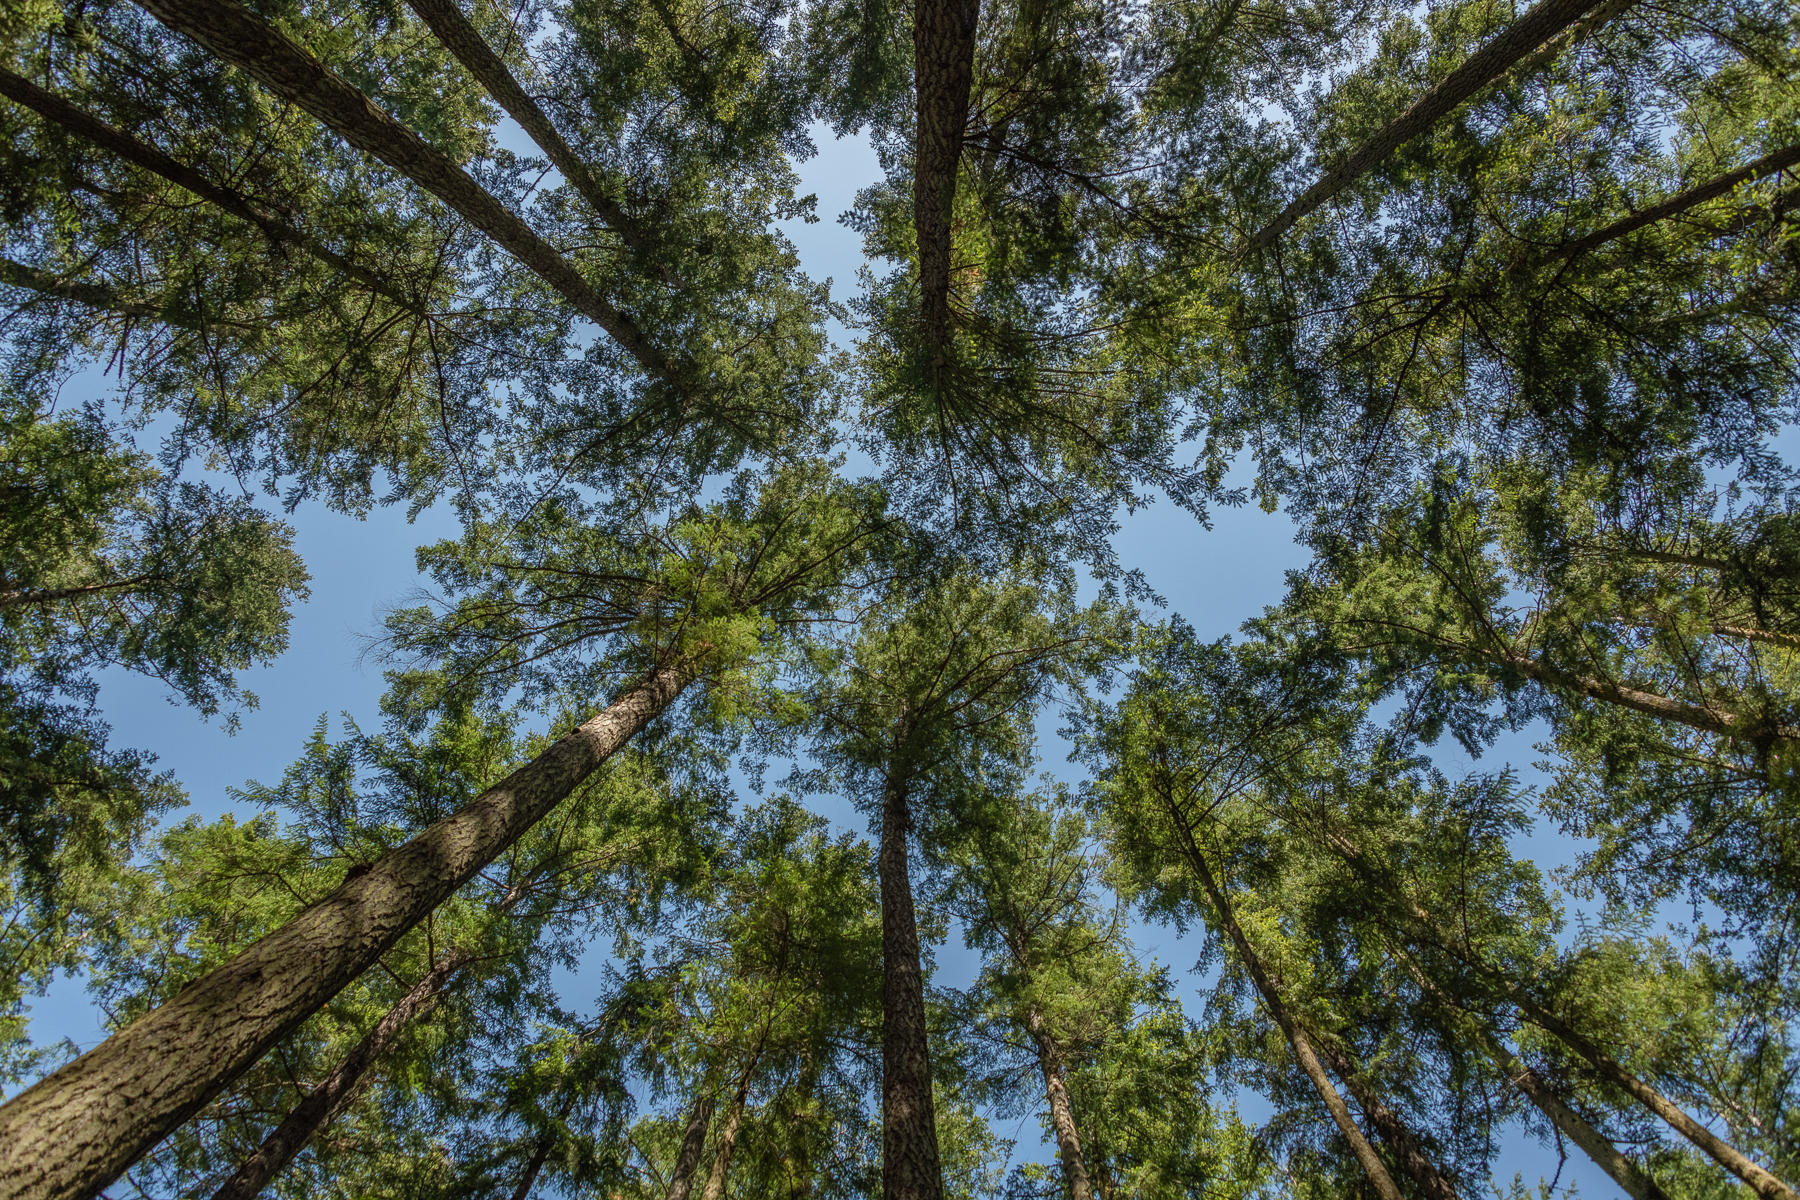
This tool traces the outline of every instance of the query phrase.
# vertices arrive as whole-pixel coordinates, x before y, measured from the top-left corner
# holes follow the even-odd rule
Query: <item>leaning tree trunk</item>
[[[215,1192],[212,1200],[252,1200],[369,1082],[374,1068],[413,1022],[422,1018],[435,1007],[454,973],[469,960],[455,955],[439,963],[417,982],[349,1053],[320,1085],[308,1094],[267,1137],[224,1185]]]
[[[1789,168],[1800,162],[1800,145],[1794,145],[1770,153],[1736,170],[1722,174],[1614,222],[1557,249],[1549,255],[1547,261],[1559,261],[1573,259],[1647,226],[1670,218],[1729,192],[1741,184]]]
[[[710,1080],[703,1078],[691,1109],[690,1116],[668,1189],[665,1194],[665,1200],[689,1200],[713,1114],[713,1098]]]
[[[1800,727],[1762,722],[1716,706],[1686,702],[1602,679],[1567,671],[1525,654],[1497,651],[1487,654],[1491,662],[1516,671],[1537,682],[1699,730],[1752,741],[1800,741]]]
[[[1346,1104],[1325,1071],[1303,1027],[1289,1014],[1277,983],[1268,972],[1235,919],[1232,909],[1171,795],[1164,791],[1160,796],[1166,814],[1181,841],[1184,854],[1199,879],[1218,920],[1264,1004],[1283,1033],[1301,1067],[1352,1150],[1361,1167],[1382,1200],[1402,1200],[1402,1194],[1372,1146],[1355,1123]]]
[[[883,943],[883,1066],[882,1089],[883,1139],[883,1200],[943,1200],[943,1181],[938,1148],[924,1002],[921,956],[908,869],[908,826],[907,780],[895,773],[884,784],[881,838],[878,857]]]
[[[952,244],[952,212],[968,114],[980,0],[916,0],[913,27],[917,121],[914,179],[914,219],[920,277],[922,322],[937,370],[947,363],[949,334],[949,290]]]
[[[604,298],[562,254],[447,156],[375,106],[369,98],[264,19],[233,0],[137,0],[156,19],[251,76],[277,96],[307,112],[354,147],[385,163],[442,201],[551,286],[580,313],[600,326],[652,376],[679,389],[680,383],[668,359],[650,343],[635,321]]]
[[[1348,153],[1248,241],[1246,250],[1253,252],[1268,248],[1298,221],[1376,167],[1395,150],[1422,134],[1484,87],[1522,63],[1530,61],[1543,44],[1572,25],[1595,6],[1595,0],[1542,0],[1489,41],[1388,125]]]
[[[0,1107],[0,1198],[7,1200],[86,1200],[201,1107],[279,1040],[313,1014],[398,942],[400,938],[564,799],[605,760],[668,706],[695,676],[691,665],[656,667],[600,713],[555,742],[537,758],[340,887],[92,1050]]]
[[[553,1126],[545,1131],[538,1139],[520,1177],[519,1181],[511,1195],[511,1200],[527,1200],[538,1178],[561,1136],[561,1130]],[[558,1122],[566,1121],[574,1106],[574,1097],[572,1094],[557,1113]]]
[[[1328,1039],[1320,1039],[1319,1046],[1321,1055],[1342,1080],[1380,1139],[1392,1149],[1402,1168],[1425,1196],[1433,1200],[1459,1200],[1454,1187],[1422,1149],[1419,1137],[1381,1098],[1365,1081],[1357,1065],[1345,1051]]]
[[[724,1123],[719,1132],[714,1158],[703,1194],[703,1200],[723,1200],[727,1178],[741,1125],[755,1066],[760,1056],[760,1044],[739,1077]]]
[[[1033,1007],[1028,1014],[1028,1026],[1037,1051],[1066,1189],[1070,1200],[1094,1200],[1094,1189],[1089,1174],[1064,1077],[1061,1052],[1037,1010]]]

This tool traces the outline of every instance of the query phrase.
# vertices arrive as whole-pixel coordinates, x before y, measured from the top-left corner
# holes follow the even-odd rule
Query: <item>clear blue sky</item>
[[[399,508],[381,509],[362,521],[307,504],[292,515],[299,549],[312,575],[312,598],[294,613],[290,648],[280,661],[245,677],[261,706],[244,714],[236,736],[171,703],[153,681],[112,671],[104,677],[101,702],[115,745],[152,748],[190,793],[187,812],[210,819],[232,808],[226,790],[253,778],[273,783],[298,753],[319,715],[348,713],[369,728],[379,727],[380,665],[362,660],[369,637],[379,632],[382,613],[424,584],[412,566],[414,547],[457,532],[449,513],[434,509],[410,525]],[[1125,566],[1141,569],[1155,589],[1206,638],[1227,633],[1282,595],[1284,572],[1305,562],[1287,518],[1251,508],[1216,510],[1210,532],[1173,506],[1161,503],[1128,517],[1116,543]],[[818,194],[819,223],[787,225],[810,275],[834,280],[833,296],[849,298],[862,257],[860,238],[836,219],[852,205],[856,191],[881,177],[874,153],[860,140],[834,141],[820,129],[821,154],[801,167],[804,189]],[[104,1035],[79,983],[68,980],[34,1007],[33,1031],[39,1042],[69,1035],[86,1048]],[[1502,1156],[1502,1174],[1521,1171],[1529,1182],[1555,1171],[1554,1154],[1519,1137]],[[1142,951],[1180,971],[1192,964],[1195,946],[1177,944],[1172,930],[1137,925]],[[1562,1177],[1590,1197],[1615,1197],[1619,1191],[1584,1160],[1571,1159]],[[954,938],[938,952],[942,977],[952,985],[967,982],[975,965]],[[1029,1117],[1015,1126],[1002,1122],[995,1131],[1019,1141],[1016,1157],[1050,1160]],[[1529,845],[1540,861],[1567,862],[1571,850],[1551,831],[1541,830]],[[570,1004],[586,1004],[594,989],[585,971],[560,981]],[[93,373],[73,381],[64,399],[77,403],[107,386]],[[1505,754],[1522,767],[1533,759],[1527,737],[1505,746]],[[1071,778],[1072,770],[1049,745],[1044,769]],[[1452,754],[1444,764],[1451,771],[1468,768]],[[1243,1110],[1253,1118],[1260,1107],[1252,1101]],[[848,814],[840,809],[828,814],[842,823]]]

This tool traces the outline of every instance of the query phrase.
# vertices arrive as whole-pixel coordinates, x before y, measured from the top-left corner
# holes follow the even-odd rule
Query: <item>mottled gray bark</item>
[[[878,867],[883,939],[883,1065],[882,1088],[883,1141],[882,1200],[943,1200],[943,1183],[937,1138],[924,998],[921,958],[908,865],[908,784],[903,774],[890,774],[884,786]]]
[[[1094,1193],[1063,1073],[1064,1066],[1060,1049],[1036,1009],[1028,1012],[1028,1026],[1037,1052],[1053,1129],[1058,1145],[1058,1156],[1069,1200],[1093,1200]]]
[[[207,1102],[268,1049],[360,975],[407,932],[558,804],[601,763],[670,704],[694,676],[688,665],[655,668],[603,711],[552,744],[536,759],[381,860],[120,1032],[0,1107],[0,1198],[7,1200],[86,1200]]]
[[[1514,23],[1496,35],[1388,125],[1348,153],[1246,243],[1252,253],[1272,245],[1296,223],[1384,161],[1393,151],[1427,131],[1439,120],[1514,67],[1531,59],[1537,50],[1596,6],[1594,0],[1541,0]]]
[[[646,337],[631,318],[614,307],[561,254],[449,158],[374,105],[363,93],[334,73],[272,25],[233,0],[137,0],[160,21],[251,76],[276,95],[309,113],[354,147],[375,157],[445,203],[557,291],[574,309],[601,327],[653,377],[680,386],[669,361]]]
[[[468,960],[459,956],[447,958],[428,971],[345,1057],[320,1085],[307,1094],[214,1195],[212,1200],[253,1200],[288,1163],[372,1080],[373,1070],[411,1024],[425,1016],[436,1006],[453,974]]]

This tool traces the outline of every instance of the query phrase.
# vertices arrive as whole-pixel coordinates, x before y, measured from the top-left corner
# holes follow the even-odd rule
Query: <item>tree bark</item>
[[[272,25],[233,0],[137,0],[162,23],[252,76],[277,96],[303,109],[353,146],[378,159],[440,199],[552,287],[580,313],[600,326],[652,376],[679,389],[680,383],[668,359],[650,343],[632,319],[609,303],[561,254],[450,159],[374,105],[362,92],[333,72]]]
[[[1754,722],[1728,710],[1709,705],[1689,703],[1605,680],[1556,668],[1528,655],[1498,651],[1487,656],[1498,665],[1512,669],[1536,681],[1627,708],[1660,719],[1675,722],[1708,732],[1755,741],[1769,739],[1800,740],[1800,730],[1792,726]]]
[[[110,285],[82,282],[8,259],[0,259],[0,285],[31,291],[50,299],[72,302],[88,308],[133,320],[150,321],[199,333],[226,328],[245,330],[258,327],[242,321],[210,317],[180,302],[161,302],[135,297]],[[11,602],[20,592],[0,593],[0,606]]]
[[[937,368],[947,365],[949,334],[949,285],[952,245],[952,214],[972,84],[974,52],[980,0],[916,0],[913,30],[917,119],[914,177],[914,220],[918,251],[922,324]]]
[[[600,181],[566,141],[537,102],[528,95],[502,59],[489,46],[453,0],[408,0],[409,5],[438,39],[534,141],[594,212],[634,250],[641,250],[651,241],[645,231],[605,190]]]
[[[728,1173],[740,1128],[755,1064],[754,1056],[741,1074],[717,1140],[714,1157],[703,1193],[703,1200],[723,1200]]]
[[[408,311],[420,312],[420,304],[393,284],[347,258],[303,230],[290,225],[247,194],[212,181],[198,171],[88,113],[66,99],[0,67],[0,94],[39,114],[43,118],[119,157],[188,191],[225,212],[255,226],[272,242],[289,245],[301,250]]]
[[[215,1194],[212,1200],[252,1200],[370,1081],[373,1070],[411,1024],[427,1015],[437,1005],[453,975],[468,959],[453,955],[431,968],[347,1055],[321,1084],[310,1092],[287,1116]]]
[[[1037,1050],[1066,1189],[1070,1200],[1094,1200],[1094,1189],[1089,1174],[1063,1073],[1064,1066],[1059,1048],[1034,1007],[1028,1014],[1028,1026]]]
[[[1601,228],[1554,251],[1546,261],[1568,261],[1647,226],[1672,217],[1725,194],[1741,184],[1800,164],[1800,144],[1772,152],[1742,167],[1695,186]]]
[[[1237,922],[1231,908],[1171,794],[1164,790],[1161,797],[1165,812],[1182,844],[1183,852],[1200,881],[1220,925],[1237,952],[1240,961],[1266,1007],[1290,1044],[1295,1056],[1377,1193],[1385,1200],[1403,1200],[1400,1191],[1366,1137],[1356,1125],[1347,1106],[1326,1073],[1303,1027],[1291,1016],[1282,1000],[1278,982],[1269,974]]]
[[[943,1181],[937,1140],[919,944],[908,867],[908,783],[902,774],[890,774],[884,785],[881,838],[878,859],[883,941],[883,1150],[882,1173],[883,1200],[943,1200]]]
[[[1378,133],[1357,146],[1247,241],[1247,252],[1253,253],[1271,246],[1296,223],[1378,165],[1397,148],[1419,136],[1475,93],[1533,55],[1538,49],[1595,7],[1595,0],[1542,0],[1493,38]]]
[[[1318,1042],[1320,1055],[1344,1083],[1378,1136],[1394,1153],[1402,1168],[1419,1188],[1422,1194],[1434,1200],[1459,1200],[1454,1187],[1423,1151],[1418,1137],[1402,1119],[1392,1111],[1366,1081],[1357,1065],[1346,1052],[1325,1037]]]
[[[714,1104],[709,1080],[703,1079],[690,1111],[690,1117],[665,1200],[688,1200],[712,1120]]]
[[[685,661],[652,669],[606,709],[552,744],[543,754],[307,909],[103,1043],[0,1107],[0,1198],[7,1200],[82,1200],[103,1188],[150,1147],[198,1110],[268,1049],[361,974],[415,925],[551,810],[607,758],[667,707],[696,675]]]

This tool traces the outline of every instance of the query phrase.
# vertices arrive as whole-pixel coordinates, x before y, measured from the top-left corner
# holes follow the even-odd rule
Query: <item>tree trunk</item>
[[[1740,715],[1711,705],[1689,703],[1605,680],[1556,668],[1528,655],[1501,651],[1488,654],[1490,660],[1539,682],[1627,708],[1654,717],[1725,736],[1757,741],[1771,739],[1800,740],[1800,730],[1792,726],[1748,721]]]
[[[703,1200],[723,1200],[727,1177],[741,1125],[752,1073],[748,1066],[741,1076],[719,1134],[714,1157],[703,1193]]]
[[[952,213],[969,105],[980,0],[916,0],[913,29],[917,122],[914,179],[914,219],[918,250],[922,322],[938,369],[948,362],[949,310],[948,303],[952,245]]]
[[[8,259],[0,259],[0,285],[32,291],[50,299],[72,302],[88,308],[133,320],[150,321],[195,332],[229,329],[244,331],[262,327],[247,322],[210,317],[183,301],[158,302],[133,296],[109,285],[83,282]],[[0,592],[0,606],[19,602],[19,592]]]
[[[212,181],[198,171],[88,113],[66,99],[0,67],[0,94],[30,109],[52,123],[101,148],[196,195],[225,212],[257,227],[270,241],[296,247],[410,312],[420,312],[420,304],[389,282],[348,259],[303,230],[291,226],[248,195]]]
[[[703,1079],[691,1110],[689,1120],[665,1200],[688,1200],[713,1115],[713,1099],[709,1080]]]
[[[435,1008],[453,974],[468,960],[451,956],[432,968],[341,1061],[331,1074],[299,1103],[216,1193],[212,1200],[253,1200],[267,1185],[370,1081],[373,1069],[411,1024]]]
[[[1419,1138],[1405,1122],[1387,1106],[1365,1080],[1357,1065],[1346,1052],[1326,1037],[1318,1042],[1320,1054],[1344,1083],[1378,1136],[1394,1153],[1402,1168],[1425,1196],[1433,1200],[1459,1200],[1455,1188],[1422,1150]]]
[[[670,362],[646,338],[632,319],[615,308],[553,247],[445,155],[371,103],[367,97],[262,18],[232,0],[139,0],[140,5],[167,26],[252,76],[280,98],[301,108],[356,148],[373,156],[443,201],[561,294],[577,311],[600,326],[652,376],[680,389]]]
[[[1800,144],[1772,152],[1742,167],[1695,186],[1601,228],[1554,251],[1546,261],[1565,261],[1582,255],[1649,225],[1664,220],[1728,193],[1741,184],[1791,167],[1800,162]]]
[[[0,1107],[0,1198],[7,1200],[86,1200],[202,1106],[273,1045],[359,976],[407,932],[550,811],[607,758],[667,707],[696,675],[685,663],[654,668],[606,709],[555,742],[537,758],[340,887],[92,1050]]]
[[[1060,1051],[1035,1008],[1028,1013],[1028,1024],[1038,1055],[1066,1189],[1070,1200],[1094,1200],[1094,1190],[1088,1171],[1063,1073],[1063,1064]]]
[[[598,179],[557,130],[538,103],[528,95],[502,59],[489,46],[453,0],[407,0],[410,6],[437,38],[533,140],[595,213],[634,250],[642,249],[650,240],[642,229],[605,190]]]
[[[1542,0],[1483,46],[1387,126],[1351,151],[1248,241],[1248,253],[1268,248],[1297,222],[1384,161],[1396,149],[1427,131],[1438,121],[1481,89],[1533,55],[1539,48],[1595,7],[1595,0]]]
[[[1277,981],[1270,976],[1244,934],[1171,794],[1163,789],[1161,797],[1165,812],[1182,843],[1184,854],[1199,879],[1218,920],[1264,1004],[1284,1034],[1302,1068],[1382,1200],[1403,1200],[1400,1192],[1376,1152],[1355,1123],[1344,1100],[1330,1081],[1304,1029],[1289,1013],[1282,1000]]]
[[[883,1069],[882,1084],[883,1150],[882,1173],[883,1200],[942,1200],[943,1186],[937,1139],[924,1002],[921,958],[908,869],[908,828],[907,782],[903,776],[890,775],[884,786],[881,838],[878,861],[883,940]]]

